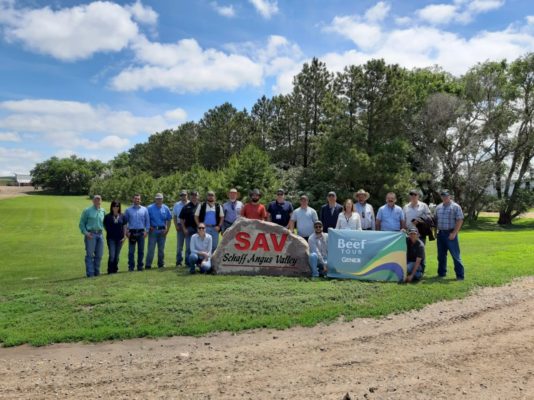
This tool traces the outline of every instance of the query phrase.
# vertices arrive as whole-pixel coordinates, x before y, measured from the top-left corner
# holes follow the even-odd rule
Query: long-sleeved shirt
[[[128,225],[128,229],[143,229],[148,231],[150,227],[150,219],[148,211],[146,207],[142,206],[135,206],[133,205],[127,209],[124,214]]]
[[[344,212],[343,212],[339,214],[338,219],[336,226],[336,229],[360,230],[362,230],[361,221],[361,219],[358,213],[354,212],[352,212],[351,216],[347,218],[347,217]]]
[[[355,206],[355,211],[360,215],[362,228],[364,230],[376,230],[375,223],[375,217],[373,208],[370,204],[366,203],[362,204],[356,201]]]
[[[211,258],[212,243],[212,239],[211,235],[206,233],[204,239],[198,234],[194,234],[191,238],[190,246],[191,250],[191,253],[206,252]]]
[[[315,232],[309,237],[308,242],[310,250],[310,254],[313,253],[317,254],[319,262],[323,263],[327,260],[328,252],[328,233],[322,233],[319,237]]]
[[[80,219],[79,226],[81,233],[85,235],[89,232],[94,231],[101,231],[104,229],[103,220],[104,222],[105,210],[102,208],[97,209],[94,205],[83,210]]]
[[[150,226],[155,227],[165,227],[167,222],[171,220],[172,216],[169,207],[163,203],[160,208],[154,203],[147,207],[148,212],[150,221]]]

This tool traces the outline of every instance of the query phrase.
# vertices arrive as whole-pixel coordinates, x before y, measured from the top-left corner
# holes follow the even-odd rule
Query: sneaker
[[[153,268],[150,266],[146,266],[145,269],[148,269],[146,270]]]

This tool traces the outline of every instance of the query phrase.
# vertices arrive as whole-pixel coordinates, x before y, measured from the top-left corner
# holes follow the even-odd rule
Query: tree
[[[91,183],[91,180],[100,175],[104,171],[105,165],[101,162],[97,160],[88,161],[82,158],[79,158],[74,155],[68,158],[61,158],[53,157],[41,163],[38,163],[31,172],[33,185],[60,194],[88,194]]]

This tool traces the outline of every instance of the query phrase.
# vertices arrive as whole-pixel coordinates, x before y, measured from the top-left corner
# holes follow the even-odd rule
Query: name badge
[[[276,214],[275,219],[280,220],[282,218],[281,214]]]

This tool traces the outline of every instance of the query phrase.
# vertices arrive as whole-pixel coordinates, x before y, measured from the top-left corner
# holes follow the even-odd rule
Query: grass
[[[0,201],[0,252],[2,259],[0,266],[0,343],[7,347],[22,344],[43,345],[56,342],[85,341],[178,335],[200,335],[220,330],[233,331],[254,328],[285,328],[296,325],[309,326],[322,322],[330,322],[339,318],[376,317],[422,307],[440,300],[464,297],[475,287],[505,284],[515,277],[534,274],[534,264],[531,258],[534,248],[534,220],[523,220],[510,228],[497,228],[494,219],[484,217],[461,232],[461,248],[466,267],[466,282],[432,279],[436,272],[435,241],[428,246],[427,278],[417,285],[331,280],[316,280],[291,278],[188,275],[185,271],[168,268],[162,272],[154,270],[126,274],[126,248],[122,251],[119,274],[91,279],[84,278],[83,239],[77,228],[80,211],[90,203],[86,198],[34,195]],[[175,235],[173,231],[167,240],[166,263],[174,265]]]

